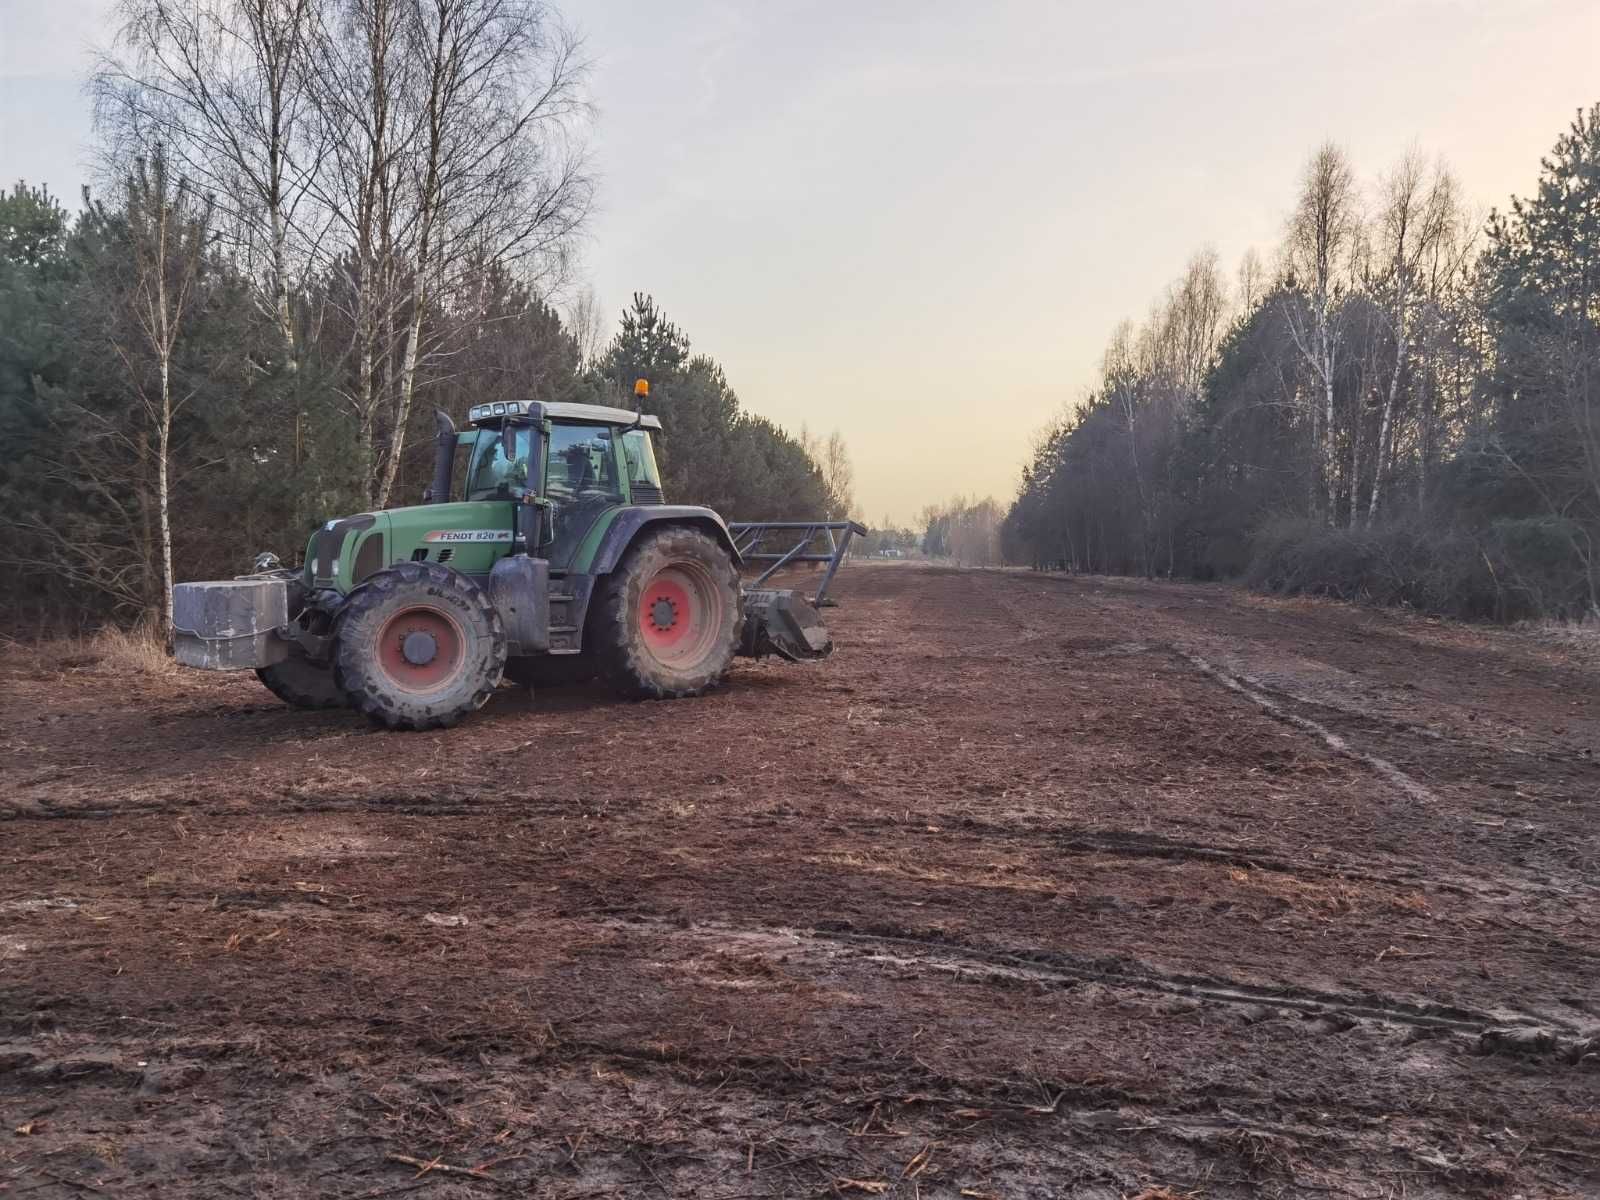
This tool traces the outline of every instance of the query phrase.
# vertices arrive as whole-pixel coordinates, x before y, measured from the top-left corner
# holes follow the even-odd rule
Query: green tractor
[[[433,481],[419,505],[329,520],[310,536],[301,570],[282,570],[273,554],[260,555],[254,573],[231,580],[180,584],[174,590],[175,652],[183,665],[216,670],[253,669],[266,687],[291,706],[314,708],[352,707],[388,728],[417,730],[450,726],[484,704],[503,678],[528,686],[600,677],[623,697],[668,699],[698,695],[722,681],[736,655],[805,661],[825,657],[833,646],[814,605],[798,592],[759,587],[777,568],[792,562],[829,562],[828,580],[859,527],[850,522],[729,526],[710,508],[665,504],[650,438],[661,425],[656,417],[595,405],[515,402],[477,405],[459,434],[448,416],[438,412]],[[763,553],[761,539],[774,529],[804,532],[788,554]],[[772,564],[749,591],[740,583],[747,556]],[[451,499],[459,450],[467,451],[460,500]],[[826,536],[831,554],[809,553],[806,538]]]

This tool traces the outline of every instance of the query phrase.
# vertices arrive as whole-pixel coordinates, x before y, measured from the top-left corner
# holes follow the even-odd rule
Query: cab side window
[[[612,429],[603,426],[554,423],[551,427],[545,471],[545,496],[550,508],[551,538],[544,552],[554,569],[564,569],[596,521],[609,510],[622,502],[623,495]]]

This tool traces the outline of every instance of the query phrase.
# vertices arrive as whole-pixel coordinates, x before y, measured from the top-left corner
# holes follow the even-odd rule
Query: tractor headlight
[[[520,402],[512,402],[507,405],[507,411],[511,414],[519,414],[521,411],[521,406]]]
[[[493,411],[494,415],[504,415],[506,412],[506,405],[503,403],[495,403],[493,406]]]

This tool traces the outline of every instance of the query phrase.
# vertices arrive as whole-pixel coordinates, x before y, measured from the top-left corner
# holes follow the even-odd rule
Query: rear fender
[[[549,653],[560,654],[581,651],[588,609],[599,580],[615,570],[630,547],[644,533],[655,527],[676,526],[695,528],[707,534],[726,550],[737,570],[743,560],[724,521],[713,509],[697,506],[627,506],[617,510],[586,565],[564,572],[560,581],[551,584]]]
[[[736,568],[742,567],[742,559],[723,519],[712,509],[698,506],[652,505],[626,507],[620,510],[610,524],[597,547],[588,573],[598,576],[608,574],[618,566],[623,556],[641,533],[660,525],[684,526],[698,529],[712,537],[728,552]]]

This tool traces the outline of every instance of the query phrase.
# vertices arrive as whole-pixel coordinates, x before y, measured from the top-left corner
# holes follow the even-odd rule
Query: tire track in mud
[[[1483,824],[1466,810],[1434,792],[1389,760],[1360,748],[1344,736],[1289,707],[1290,697],[1269,687],[1249,674],[1229,672],[1179,644],[1172,644],[1168,651],[1193,669],[1254,704],[1273,719],[1315,736],[1336,754],[1361,764],[1407,799],[1427,809],[1432,818],[1451,821],[1461,827],[1475,827]],[[1540,869],[1536,874],[1551,878],[1559,876],[1562,884],[1536,885],[1529,891],[1558,896],[1600,893],[1600,886],[1570,869],[1565,870]],[[1558,827],[1540,824],[1520,815],[1520,828],[1560,839],[1562,835]],[[1517,886],[1507,876],[1507,867],[1499,867],[1497,881],[1509,887]]]
[[[1452,819],[1465,827],[1483,824],[1384,757],[1361,748],[1355,740],[1294,708],[1323,708],[1346,720],[1373,721],[1372,714],[1300,696],[1269,685],[1248,672],[1226,670],[1180,641],[1119,641],[1097,637],[1080,639],[1088,644],[1065,646],[1069,658],[1094,660],[1148,654],[1165,656],[1251,702],[1272,719],[1315,737],[1330,751],[1363,767],[1411,802],[1427,807],[1431,816]],[[1428,871],[1411,880],[1373,872],[1370,868],[1299,862],[1279,855],[1279,863],[1256,858],[1255,865],[1265,868],[1405,886],[1429,887],[1490,900],[1505,900],[1499,892],[1558,898],[1600,894],[1600,884],[1584,873],[1569,869],[1527,868],[1528,879],[1516,879],[1517,867],[1499,864],[1490,886],[1470,876],[1449,877]],[[1439,744],[1521,755],[1528,753],[1492,740],[1467,738],[1410,722],[1402,724],[1405,733]],[[1086,596],[1073,599],[1100,616],[1110,615],[1104,607]],[[1522,825],[1531,832],[1547,828],[1519,815]],[[1207,850],[1198,847],[1192,858],[1213,857]],[[1570,761],[1588,766],[1588,760],[1572,754]],[[1382,725],[1397,728],[1396,722],[1383,718]],[[1001,836],[1016,831],[995,830]]]
[[[1417,1158],[1417,1149],[1449,1138],[1456,1111],[1450,1102],[1420,1095],[1406,1113],[1414,1128],[1405,1143],[1392,1140],[1393,1105],[1268,1083],[1219,1091],[1212,1081],[1193,1086],[1180,1077],[1156,1082],[1016,1078],[889,1060],[808,1063],[779,1051],[723,1049],[719,1039],[699,1044],[653,1043],[648,1036],[598,1036],[583,1026],[585,1013],[545,1021],[526,1048],[546,1071],[558,1063],[600,1062],[655,1070],[698,1089],[708,1077],[720,1080],[712,1095],[734,1089],[799,1104],[838,1128],[831,1114],[841,1106],[865,1113],[880,1103],[925,1112],[940,1124],[964,1131],[980,1120],[1003,1124],[1044,1119],[1079,1129],[1095,1139],[1156,1136],[1185,1142],[1200,1138],[1278,1138],[1319,1159],[1329,1154],[1398,1154],[1403,1161]],[[1133,964],[987,951],[891,926],[876,930],[798,929],[781,926],[757,927],[642,917],[596,920],[595,927],[702,945],[709,951],[744,950],[823,971],[906,970],[942,975],[980,985],[1005,981],[1066,989],[1085,983],[1134,994],[1290,1009],[1306,1017],[1336,1017],[1413,1028],[1465,1048],[1495,1027],[1483,1013],[1442,1005],[1413,1005],[1380,996],[1353,997],[1289,986],[1271,992],[1226,980],[1150,972],[1136,976]],[[107,1008],[108,1027],[82,1031],[87,1043],[127,1060],[160,1058],[163,1070],[178,1070],[200,1057],[212,1078],[237,1073],[240,1087],[256,1086],[256,1055],[223,1062],[178,1032],[153,1056],[148,1034],[129,1035],[117,1008]],[[501,1027],[469,1024],[444,1034],[429,1021],[412,1019],[390,1028],[424,1056],[483,1065],[481,1038],[508,1044]],[[54,1079],[74,1056],[57,1031],[48,1044],[37,1043],[32,1026],[11,1029],[17,1065]],[[1572,1153],[1582,1144],[1582,1121],[1563,1120],[1545,1125],[1531,1152]],[[1568,1036],[1523,1055],[1545,1059],[1549,1071],[1582,1047]],[[1435,1157],[1416,1159],[1432,1175],[1472,1169],[1476,1150],[1447,1163]],[[278,1024],[270,1020],[239,1046],[251,1045]],[[124,1086],[140,1077],[132,1072],[112,1073],[112,1083]],[[1533,1033],[1513,1017],[1498,1023]],[[1418,1124],[1434,1132],[1417,1141]]]
[[[177,818],[199,817],[256,820],[293,815],[360,814],[383,816],[460,817],[497,813],[580,818],[602,811],[613,816],[638,809],[643,801],[611,797],[580,808],[568,797],[542,797],[514,794],[429,797],[415,793],[363,794],[345,798],[284,795],[251,797],[248,801],[225,805],[207,804],[178,788],[173,796],[106,806],[59,807],[13,803],[0,805],[0,825],[8,821],[101,821],[160,817]]]
[[[1518,895],[1565,900],[1584,893],[1600,891],[1600,886],[1573,875],[1554,883],[1548,872],[1540,872],[1538,879],[1516,879],[1505,868],[1490,881],[1467,875],[1442,873],[1418,861],[1413,871],[1387,862],[1342,856],[1306,859],[1283,847],[1247,844],[1211,844],[1164,837],[1158,834],[1113,828],[1064,824],[1033,827],[997,824],[963,813],[950,827],[997,842],[1046,846],[1059,853],[1184,862],[1207,862],[1225,866],[1380,885],[1401,889],[1432,890],[1503,905]],[[848,830],[868,832],[897,829],[903,823],[887,819],[858,815],[837,819]]]
[[[1397,888],[1432,890],[1497,902],[1507,899],[1495,889],[1564,898],[1568,893],[1547,885],[1500,879],[1491,888],[1467,877],[1450,877],[1420,869],[1413,873],[1386,872],[1379,864],[1351,858],[1312,860],[1297,857],[1281,848],[1252,845],[1217,845],[1167,838],[1157,834],[1110,828],[1061,826],[1032,829],[1003,826],[968,817],[961,819],[962,830],[999,841],[1043,844],[1058,852],[1081,855],[1100,854],[1115,858],[1214,863],[1223,866],[1376,884]]]
[[[1441,800],[1430,790],[1387,760],[1357,748],[1322,724],[1291,710],[1257,690],[1259,683],[1247,676],[1235,675],[1211,663],[1201,656],[1178,646],[1172,646],[1172,652],[1202,674],[1249,700],[1275,719],[1316,736],[1333,752],[1362,763],[1409,798],[1422,804],[1438,806]]]
[[[1541,871],[1539,879],[1519,880],[1504,869],[1489,882],[1471,876],[1440,873],[1419,862],[1415,870],[1393,869],[1378,861],[1343,856],[1307,859],[1281,847],[1250,844],[1208,844],[1122,829],[1066,825],[1035,828],[1001,825],[964,814],[958,819],[961,831],[997,841],[1043,845],[1058,853],[1183,862],[1203,862],[1243,869],[1446,893],[1503,905],[1517,895],[1561,899],[1600,891],[1600,885],[1574,875],[1557,882]],[[557,817],[579,820],[594,817],[598,809],[573,810],[571,800],[510,796],[431,800],[413,795],[378,795],[346,799],[284,799],[266,806],[254,799],[249,806],[207,806],[192,802],[149,802],[108,807],[36,808],[0,805],[0,825],[8,821],[53,821],[207,817],[251,821],[297,816],[346,815],[438,818],[509,814],[527,819]],[[861,814],[839,814],[834,820],[847,830],[869,832],[898,828],[899,822]],[[637,812],[645,802],[612,800],[603,805],[605,817],[616,818]]]
[[[985,949],[936,934],[922,933],[893,925],[869,927],[824,924],[805,929],[780,926],[753,928],[699,921],[686,928],[676,921],[642,915],[609,918],[596,924],[621,930],[646,929],[671,939],[696,938],[722,948],[731,941],[792,954],[796,949],[819,951],[836,963],[849,963],[852,957],[827,948],[852,946],[881,951],[868,960],[979,981],[996,978],[1066,988],[1089,982],[1119,991],[1229,1005],[1287,1008],[1308,1016],[1375,1022],[1476,1039],[1488,1049],[1504,1039],[1496,1031],[1519,1030],[1543,1032],[1540,1051],[1575,1058],[1600,1051],[1600,1037],[1567,1020],[1505,1008],[1497,1012],[1477,1011],[1439,1002],[1414,1003],[1377,993],[1337,993],[1296,984],[1251,984],[1223,977],[1165,972],[1130,959],[1093,959],[1059,953]]]
[[[1220,674],[1247,685],[1249,689],[1306,708],[1324,709],[1350,721],[1376,722],[1389,729],[1403,729],[1406,734],[1433,742],[1461,746],[1519,758],[1534,756],[1589,768],[1594,763],[1583,753],[1531,752],[1492,736],[1474,736],[1460,729],[1447,732],[1389,714],[1377,717],[1368,709],[1323,698],[1302,695],[1268,684],[1245,671],[1233,672],[1213,667]],[[1040,573],[1020,578],[1009,572],[993,571],[991,575],[1028,589],[1033,596],[1055,595],[1057,604],[1063,601],[1091,612],[1102,620],[1117,621],[1126,629],[1128,613],[1101,601],[1100,594],[1085,579]],[[1202,657],[1178,637],[1160,641],[1153,638],[1128,642],[1094,653],[1079,652],[1073,656],[1093,659],[1147,651],[1176,653],[1181,656]],[[1265,628],[1286,631],[1297,639],[1309,629],[1322,637],[1331,631],[1325,624],[1250,614],[1258,633]],[[1192,627],[1197,612],[1227,609],[1227,602],[1201,601],[1177,618],[1184,627]],[[1137,588],[1116,592],[1124,600],[1138,599]],[[1318,659],[1344,673],[1349,672],[1331,659]],[[1055,592],[1031,585],[1056,585]],[[1164,605],[1161,610],[1164,614],[1176,606]],[[1296,724],[1293,713],[1285,723]],[[1244,641],[1237,636],[1231,639],[1242,645]]]

